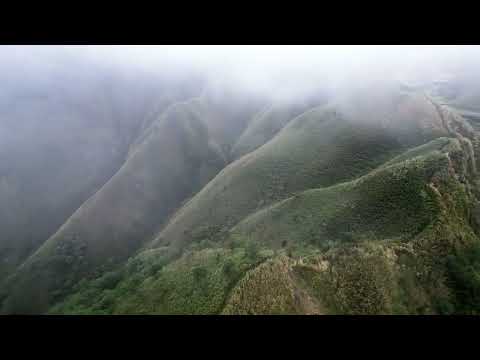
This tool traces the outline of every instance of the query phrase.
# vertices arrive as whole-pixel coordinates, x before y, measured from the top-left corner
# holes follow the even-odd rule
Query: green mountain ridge
[[[296,192],[314,188],[327,186],[363,175],[409,146],[418,145],[425,140],[446,133],[442,128],[441,120],[433,106],[426,101],[416,104],[420,96],[404,97],[405,107],[412,106],[411,111],[425,111],[430,117],[431,128],[426,128],[422,123],[410,122],[410,129],[397,129],[395,124],[407,117],[403,112],[393,113],[398,117],[390,128],[379,126],[378,120],[369,118],[368,113],[358,112],[354,118],[349,117],[342,105],[331,104],[312,109],[294,119],[270,141],[253,152],[244,156],[225,168],[175,215],[153,243],[153,246],[161,246],[165,240],[172,244],[179,240],[181,248],[185,242],[210,237],[223,233],[253,211],[290,196]]]
[[[454,166],[458,172],[467,171],[461,158],[463,153],[457,139],[441,138],[426,146],[412,150],[405,160],[396,159],[393,165],[384,166],[352,182],[318,190],[308,190],[297,197],[287,199],[248,218],[232,230],[231,239],[222,245],[209,244],[205,250],[193,247],[177,260],[169,260],[167,248],[146,250],[129,262],[127,266],[107,276],[114,279],[108,290],[99,284],[108,280],[106,275],[92,283],[86,283],[72,296],[52,309],[52,313],[103,313],[110,314],[133,313],[263,314],[300,313],[322,314],[329,313],[425,313],[448,312],[454,302],[445,281],[446,266],[444,260],[463,246],[473,246],[478,242],[470,224],[463,222],[468,208],[468,196],[464,187],[450,170]],[[322,212],[322,206],[345,209],[336,199],[329,199],[328,192],[337,191],[337,197],[351,198],[345,190],[346,185],[363,195],[357,201],[360,206],[375,205],[379,223],[370,223],[375,214],[367,213],[353,219],[337,214],[329,218],[319,215],[326,223],[335,224],[340,217],[348,224],[356,223],[367,227],[360,237],[339,237],[336,242],[317,229],[313,232],[324,244],[308,242],[312,226],[324,226],[320,221],[312,221],[311,216]],[[394,201],[395,208],[388,211],[389,204],[382,196],[371,199],[363,193],[364,187],[373,187],[381,186],[388,197],[389,189],[396,187],[404,201]],[[406,224],[394,210],[412,215]],[[447,154],[458,155],[458,161],[452,165]],[[298,220],[298,212],[292,206],[307,214],[307,218]],[[423,197],[423,205],[413,202],[416,196]],[[436,280],[417,278],[416,274],[432,277]],[[266,227],[259,226],[259,221],[270,222]],[[246,227],[256,229],[249,233],[241,230]],[[294,243],[282,243],[284,239],[295,239]],[[368,228],[377,225],[377,233]],[[276,243],[269,243],[264,239],[275,239]],[[390,225],[386,230],[383,221]],[[333,229],[345,229],[335,225]],[[130,270],[135,262],[135,271]],[[287,219],[297,219],[293,223]]]
[[[5,279],[0,290],[1,313],[98,314],[427,314],[478,313],[480,261],[478,184],[479,139],[473,119],[462,115],[466,102],[456,109],[455,94],[445,98],[428,91],[385,82],[380,84],[361,84],[330,98],[320,93],[307,100],[277,103],[211,85],[201,93],[176,102],[174,95],[142,112],[122,140],[122,162],[106,181],[62,225]],[[461,99],[475,99],[471,93]]]

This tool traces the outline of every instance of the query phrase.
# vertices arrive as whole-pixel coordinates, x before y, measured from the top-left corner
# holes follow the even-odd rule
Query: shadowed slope
[[[72,68],[55,63],[32,68],[28,64],[22,72],[4,70],[0,75],[2,86],[0,95],[0,280],[40,247],[75,211],[86,200],[108,181],[123,163],[131,143],[141,130],[140,125],[151,109],[162,110],[170,103],[198,90],[199,85],[182,83],[181,79],[171,81],[165,77],[137,72],[122,74],[112,69],[104,69],[99,66],[80,61]]]
[[[144,140],[129,156],[126,162],[109,182],[75,212],[73,216],[20,268],[11,281],[15,289],[6,307],[13,312],[40,312],[46,308],[52,295],[62,295],[62,289],[67,289],[83,276],[93,272],[98,266],[121,261],[130,255],[157,230],[172,211],[186,198],[190,196],[219,171],[225,165],[220,154],[210,145],[207,127],[189,107],[187,103],[172,105],[150,129]],[[27,295],[39,296],[40,302],[31,304],[30,308],[23,308],[18,298]],[[40,293],[46,300],[41,302]],[[33,288],[32,281],[36,284]]]

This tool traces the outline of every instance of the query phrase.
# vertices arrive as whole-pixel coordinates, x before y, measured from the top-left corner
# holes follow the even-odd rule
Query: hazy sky
[[[208,74],[210,78],[253,91],[270,91],[290,88],[299,91],[303,88],[308,89],[331,80],[342,83],[366,82],[406,73],[413,74],[417,77],[427,77],[433,72],[446,65],[462,67],[463,62],[472,64],[479,63],[480,46],[450,46],[350,45],[203,45],[95,46],[0,46],[0,68],[9,61],[21,71],[33,70],[38,63],[43,61],[43,65],[54,66],[60,64],[67,67],[71,64],[78,63],[79,59],[88,59],[91,64],[120,67],[128,74],[135,68],[147,71],[176,73],[184,74],[188,70],[195,70]]]
[[[94,56],[101,58],[145,65],[153,65],[164,62],[171,62],[181,65],[185,64],[203,67],[220,66],[234,68],[248,68],[281,69],[285,70],[312,67],[318,65],[331,66],[357,63],[364,64],[387,63],[400,63],[415,59],[420,61],[431,60],[440,56],[446,56],[478,50],[478,46],[455,46],[439,45],[435,46],[417,45],[277,45],[170,45],[126,46],[70,46],[66,48],[85,51]]]
[[[192,68],[207,72],[211,75],[226,81],[230,80],[247,88],[268,89],[289,83],[293,86],[310,85],[328,78],[339,79],[349,81],[357,78],[365,81],[369,79],[382,78],[397,72],[412,72],[419,76],[425,75],[429,72],[450,63],[458,63],[473,57],[479,61],[479,46],[439,46],[361,45],[230,45],[167,45],[163,46],[126,46],[86,47],[84,51],[94,58],[155,69],[170,65],[177,69]]]
[[[232,68],[257,68],[286,69],[312,67],[320,64],[326,66],[359,63],[405,62],[414,58],[422,60],[478,51],[479,46],[457,46],[439,45],[435,46],[417,45],[142,45],[138,46],[134,45],[48,46],[40,45],[36,46],[0,46],[0,54],[16,52],[23,54],[27,51],[35,52],[36,56],[40,54],[49,55],[57,55],[65,50],[76,55],[86,55],[101,61],[121,63],[127,63],[131,65],[154,66],[168,63],[201,67],[222,66]]]

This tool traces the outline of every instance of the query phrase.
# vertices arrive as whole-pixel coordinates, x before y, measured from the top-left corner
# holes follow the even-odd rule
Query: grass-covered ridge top
[[[260,243],[266,243],[275,247],[285,246],[290,242],[299,242],[320,247],[331,246],[339,242],[357,242],[363,239],[408,239],[418,233],[433,220],[440,210],[440,205],[437,200],[435,192],[428,185],[436,174],[448,168],[449,164],[448,155],[437,150],[439,143],[443,149],[446,145],[444,140],[454,149],[461,150],[456,139],[444,139],[418,149],[410,150],[410,155],[418,155],[412,158],[407,157],[401,162],[395,162],[388,166],[383,166],[355,180],[325,188],[308,190],[300,193],[251,215],[232,229],[233,234],[240,234]],[[418,156],[429,148],[436,149]]]

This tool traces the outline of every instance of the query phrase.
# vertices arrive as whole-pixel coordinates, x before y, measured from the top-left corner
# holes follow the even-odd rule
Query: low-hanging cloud
[[[440,46],[330,45],[241,45],[153,45],[149,46],[119,45],[111,46],[93,45],[86,46],[0,46],[0,65],[2,80],[13,74],[15,79],[9,82],[21,88],[22,82],[29,82],[28,86],[47,86],[52,73],[60,71],[100,79],[107,72],[115,71],[116,76],[135,76],[139,73],[143,74],[143,79],[161,74],[172,79],[190,74],[197,74],[212,82],[223,84],[227,87],[258,94],[263,96],[282,97],[300,96],[321,86],[335,90],[392,78],[405,78],[426,81],[445,71],[462,71],[477,72],[476,65],[480,59],[480,46]]]

